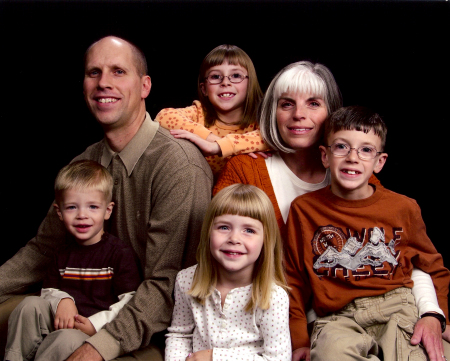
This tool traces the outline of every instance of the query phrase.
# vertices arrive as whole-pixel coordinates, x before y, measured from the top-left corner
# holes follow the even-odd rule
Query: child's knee
[[[37,351],[35,359],[37,361],[44,361],[63,360],[67,358],[78,348],[82,345],[89,336],[78,330],[74,329],[61,329],[51,333],[45,338]]]
[[[313,331],[311,338],[311,360],[317,361],[322,360],[341,360],[359,356],[366,356],[378,353],[378,347],[373,338],[369,335],[358,325],[349,319],[342,319],[340,320],[328,320],[318,324]]]
[[[39,310],[47,309],[51,306],[48,301],[38,296],[28,296],[23,299],[16,307],[10,315],[21,315],[21,317],[28,314],[33,315]]]

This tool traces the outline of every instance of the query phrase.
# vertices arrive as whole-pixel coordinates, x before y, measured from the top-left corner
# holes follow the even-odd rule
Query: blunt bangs
[[[243,216],[252,218],[258,220],[264,224],[267,219],[267,212],[263,210],[269,205],[265,204],[261,201],[261,196],[258,196],[259,191],[264,192],[256,188],[257,189],[249,189],[249,187],[243,187],[236,185],[230,189],[229,194],[217,200],[214,208],[213,206],[214,213],[213,218],[227,214]]]

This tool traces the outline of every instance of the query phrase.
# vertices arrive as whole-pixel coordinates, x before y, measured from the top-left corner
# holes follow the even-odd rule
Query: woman
[[[283,235],[291,201],[299,195],[322,188],[330,184],[330,177],[328,172],[322,164],[319,148],[322,138],[323,130],[322,126],[327,116],[342,106],[342,99],[340,91],[330,70],[322,64],[316,64],[306,61],[302,61],[288,65],[277,74],[270,84],[263,100],[260,118],[260,130],[263,138],[270,148],[276,151],[272,157],[254,159],[246,155],[240,155],[232,158],[224,168],[214,188],[214,194],[224,187],[236,183],[252,184],[264,190],[273,203],[279,227]],[[374,176],[373,181],[379,185],[378,181]]]
[[[327,116],[342,106],[342,99],[340,91],[330,70],[322,64],[316,64],[306,61],[301,61],[287,66],[279,72],[271,82],[263,99],[260,118],[260,131],[263,138],[270,148],[276,151],[273,156],[266,159],[259,157],[255,159],[245,155],[234,156],[225,166],[214,188],[214,194],[224,187],[236,183],[252,184],[264,190],[272,202],[283,238],[286,234],[286,223],[291,202],[298,196],[324,187],[330,184],[330,175],[322,164],[319,148],[322,140],[324,122]],[[434,289],[430,276],[418,269],[414,269],[412,277],[416,285],[413,289],[413,294],[433,293]],[[376,176],[372,176],[369,183],[381,185]],[[312,321],[316,316],[313,311],[308,313],[308,320]],[[298,360],[301,356],[294,349],[293,360]],[[448,341],[450,331],[444,332],[444,338]],[[440,310],[436,302],[433,311]],[[419,301],[418,306],[420,315],[422,306]]]

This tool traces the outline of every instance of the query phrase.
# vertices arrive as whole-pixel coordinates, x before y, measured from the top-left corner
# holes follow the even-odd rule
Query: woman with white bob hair
[[[260,131],[263,139],[274,152],[272,157],[265,158],[259,157],[255,159],[247,155],[239,155],[231,158],[223,169],[213,190],[213,195],[225,187],[235,183],[251,184],[265,191],[273,205],[282,236],[286,237],[286,223],[291,202],[298,196],[328,186],[330,182],[330,173],[322,164],[319,146],[322,142],[324,122],[328,115],[342,107],[342,96],[333,76],[329,69],[321,64],[316,64],[306,61],[301,61],[289,65],[282,69],[271,82],[265,94],[261,107],[259,121]],[[412,290],[420,314],[431,311],[443,314],[438,305],[435,290],[430,276],[419,269],[414,269],[412,275],[414,286]],[[436,343],[441,341],[430,335],[434,332],[424,324],[418,332],[416,340],[421,341],[429,353],[429,348],[436,348]],[[303,359],[308,356],[294,351],[293,360]],[[376,177],[372,176],[369,182],[377,186],[382,186]],[[316,314],[311,310],[308,315],[308,321],[314,320]],[[446,331],[443,336],[448,342],[450,332]]]
[[[254,159],[246,155],[240,155],[232,158],[224,168],[214,188],[214,194],[224,187],[236,183],[252,184],[264,190],[271,200],[274,207],[278,223],[283,236],[291,202],[298,196],[324,187],[330,184],[330,173],[323,167],[319,146],[322,142],[323,130],[323,124],[327,116],[342,106],[342,99],[340,91],[332,74],[328,68],[321,64],[314,64],[308,61],[300,61],[287,66],[278,73],[269,85],[262,102],[259,120],[260,131],[264,140],[274,152],[273,156],[266,159],[259,157]],[[379,184],[378,180],[374,178],[375,183]]]

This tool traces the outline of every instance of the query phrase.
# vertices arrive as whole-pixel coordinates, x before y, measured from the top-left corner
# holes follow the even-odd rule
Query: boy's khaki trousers
[[[425,350],[420,346],[414,346],[409,343],[413,333],[414,326],[418,319],[418,313],[413,296],[410,289],[401,287],[388,292],[381,296],[362,298],[356,299],[341,310],[327,317],[320,317],[316,320],[311,337],[311,361],[348,360],[364,360],[411,361],[428,360]],[[450,359],[450,345],[444,340],[445,356]]]

